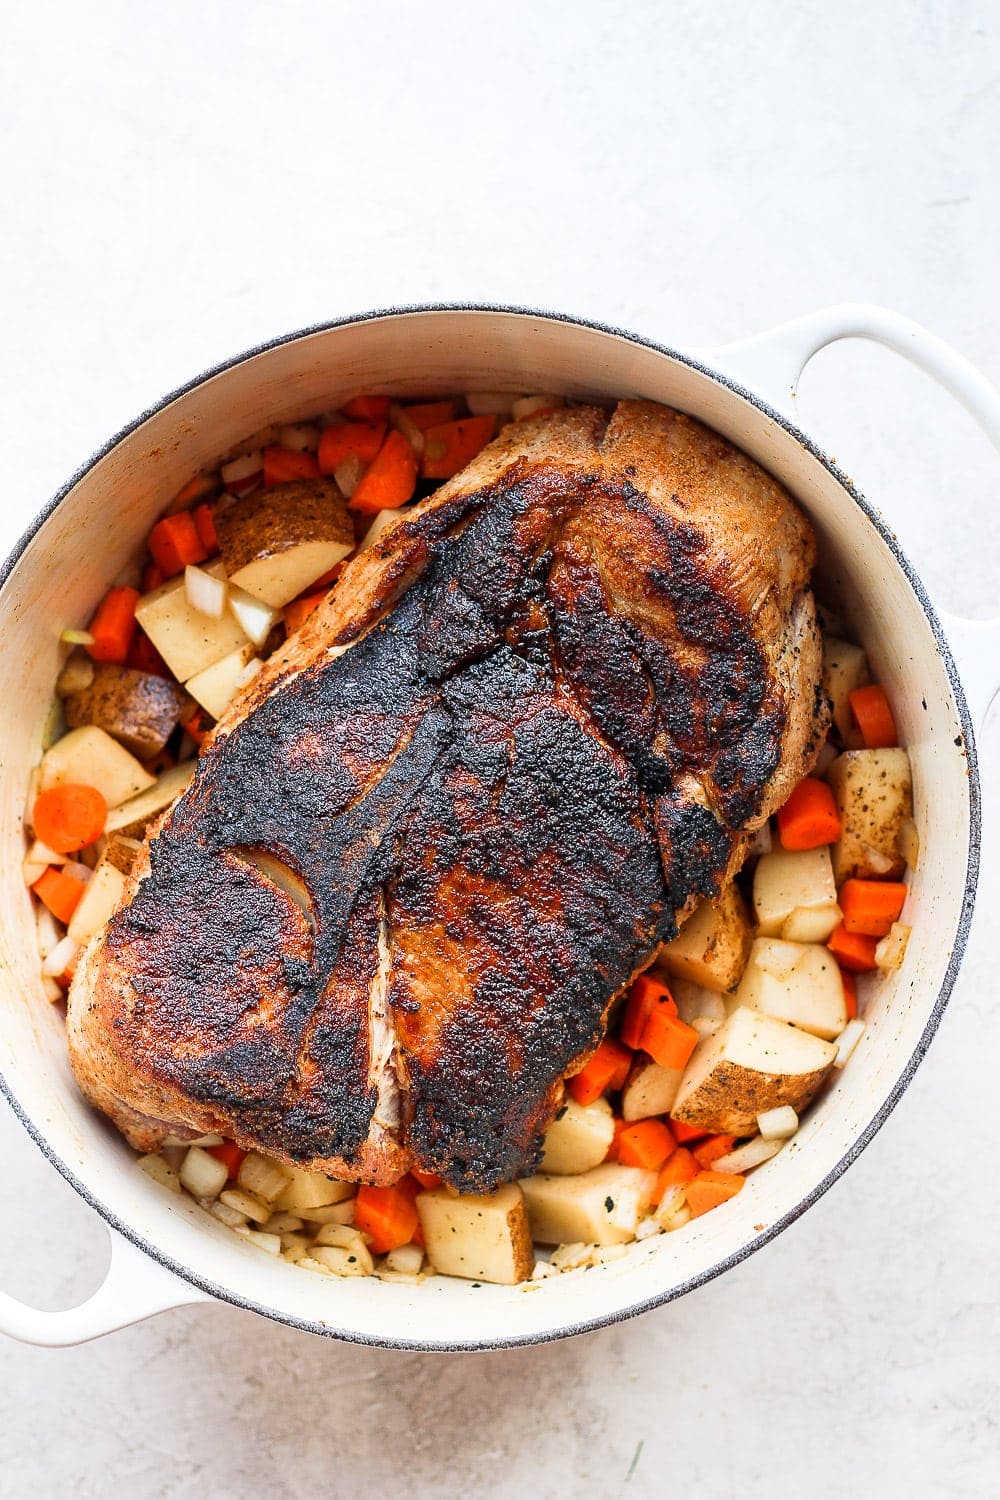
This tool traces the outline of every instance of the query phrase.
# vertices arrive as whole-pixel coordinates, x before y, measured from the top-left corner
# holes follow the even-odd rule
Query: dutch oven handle
[[[967,359],[938,337],[904,316],[876,305],[842,304],[816,311],[747,340],[697,353],[696,357],[759,395],[782,414],[796,420],[797,389],[803,370],[813,356],[828,345],[844,339],[859,338],[877,342],[902,356],[934,379],[967,409],[1000,451],[1000,393]],[[1000,620],[974,621],[940,612],[945,632],[955,652],[974,727],[979,730],[1000,687]]]

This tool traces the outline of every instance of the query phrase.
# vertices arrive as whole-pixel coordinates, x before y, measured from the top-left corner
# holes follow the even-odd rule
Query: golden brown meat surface
[[[256,677],[218,726],[191,785],[148,842],[120,909],[84,954],[69,999],[71,1061],[83,1089],[143,1149],[168,1131],[218,1131],[287,1160],[348,1177],[391,1182],[414,1163],[462,1189],[486,1189],[531,1167],[567,1076],[601,1038],[610,1003],[675,928],[675,915],[737,867],[746,840],[810,767],[826,714],[810,578],[815,544],[807,522],[777,483],[713,432],[663,406],[623,400],[610,418],[597,408],[571,409],[507,428],[469,468],[395,523],[347,568],[336,590]]]

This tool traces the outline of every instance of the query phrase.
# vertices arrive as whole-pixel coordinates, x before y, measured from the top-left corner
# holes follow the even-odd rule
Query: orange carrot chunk
[[[153,563],[148,563],[143,570],[141,582],[143,593],[151,592],[161,586],[165,580],[162,571]]]
[[[840,837],[841,828],[832,791],[829,786],[815,778],[807,777],[798,784],[786,802],[776,813],[780,840],[783,848],[790,851],[804,851],[834,842]]]
[[[658,1003],[652,1010],[646,1021],[641,1034],[640,1047],[646,1052],[662,1067],[677,1070],[685,1067],[699,1039],[699,1033],[693,1028],[680,1020],[672,1001]]]
[[[195,521],[190,511],[182,511],[163,518],[153,526],[148,539],[149,549],[154,561],[167,579],[181,572],[186,566],[200,563],[207,558],[208,553],[199,536]]]
[[[442,1185],[442,1179],[436,1174],[420,1170],[416,1168],[412,1168],[410,1174],[416,1181],[422,1189],[429,1190],[434,1190]]]
[[[865,747],[870,749],[895,747],[898,743],[898,735],[893,713],[884,689],[878,683],[854,689],[849,695],[850,711],[864,742]]]
[[[698,1165],[691,1151],[684,1147],[677,1147],[671,1154],[659,1173],[652,1197],[654,1206],[660,1203],[668,1190],[673,1187],[685,1185],[698,1175]]]
[[[744,1185],[745,1178],[738,1174],[723,1173],[707,1170],[699,1173],[686,1187],[686,1197],[693,1217],[697,1217],[736,1196]]]
[[[197,474],[176,495],[173,502],[173,508],[179,510],[190,507],[195,502],[215,493],[219,487],[218,477]]]
[[[847,1019],[851,1020],[857,1017],[858,1011],[857,985],[854,974],[847,970],[841,968],[840,973],[842,983]]]
[[[888,935],[892,925],[900,916],[907,894],[905,883],[851,878],[844,882],[838,893],[838,902],[843,913],[844,925],[848,933],[862,934],[879,938]]]
[[[625,1126],[618,1137],[617,1150],[617,1160],[624,1165],[630,1165],[658,1172],[676,1148],[676,1143],[668,1126],[659,1119],[646,1119]]]
[[[322,474],[316,457],[308,452],[289,449],[277,445],[263,448],[262,457],[265,488],[292,481],[317,478]]]
[[[651,974],[640,974],[631,984],[619,1028],[620,1039],[628,1046],[634,1049],[639,1047],[642,1033],[649,1016],[658,1004],[663,1003],[672,1008],[672,1014],[677,1014],[676,1005],[666,984]]]
[[[353,420],[369,422],[384,422],[389,415],[390,400],[389,396],[360,395],[344,403],[341,409],[344,415]]]
[[[419,1224],[419,1216],[411,1193],[399,1184],[387,1187],[360,1186],[354,1201],[354,1226],[370,1237],[370,1248],[374,1254],[383,1254],[411,1242]]]
[[[230,1180],[234,1180],[247,1153],[234,1142],[230,1140],[224,1140],[221,1144],[207,1147],[208,1153],[224,1164],[227,1169]]]
[[[139,629],[135,633],[126,658],[126,665],[135,670],[173,680],[172,674],[161,656],[147,636]]]
[[[139,592],[131,587],[116,587],[108,591],[87,628],[94,639],[87,651],[95,661],[121,664],[125,662],[135,629],[135,609],[140,597]]]
[[[317,460],[321,473],[331,475],[346,458],[355,457],[363,464],[368,464],[375,458],[383,442],[386,430],[385,423],[362,423],[358,422],[331,426],[323,430],[318,447]]]
[[[357,486],[349,503],[351,508],[365,514],[374,514],[382,510],[399,508],[411,498],[415,489],[417,473],[416,458],[412,446],[403,434],[396,430],[391,430]]]
[[[669,1123],[676,1140],[680,1143],[699,1140],[707,1136],[709,1132],[702,1128],[689,1125],[683,1122],[671,1118]]]
[[[732,1151],[736,1141],[736,1137],[728,1134],[719,1134],[710,1136],[692,1148],[692,1155],[703,1169],[708,1169],[713,1162]]]
[[[490,415],[465,418],[427,428],[424,434],[424,449],[421,461],[421,474],[424,478],[441,479],[452,477],[467,465],[493,437],[494,417]]]
[[[872,971],[877,967],[875,959],[876,939],[870,936],[852,933],[847,930],[845,925],[842,921],[835,929],[828,940],[827,946],[836,959],[841,968],[855,973]]]
[[[50,865],[33,885],[32,889],[43,903],[58,920],[68,924],[86,888],[84,882]]]
[[[39,794],[35,802],[32,814],[32,823],[36,836],[51,849],[60,854],[77,852],[98,839],[103,832],[108,811],[106,799],[98,790],[90,785],[67,783],[55,786]]]
[[[594,1102],[609,1089],[617,1090],[623,1086],[631,1064],[631,1051],[612,1039],[604,1039],[581,1071],[568,1080],[567,1087],[572,1097],[577,1103],[585,1106]]]
[[[283,616],[285,627],[289,635],[298,629],[304,621],[326,597],[326,590],[321,590],[305,597],[294,600],[284,607]]]
[[[435,402],[423,403],[403,407],[404,414],[414,425],[422,431],[448,422],[453,418],[454,412],[453,402],[449,400]]]
[[[613,1136],[604,1159],[607,1162],[613,1162],[618,1160],[618,1150],[621,1134],[627,1127],[627,1122],[615,1115],[613,1125]]]
[[[211,507],[205,503],[197,506],[192,512],[195,525],[199,538],[208,555],[211,555],[218,551],[218,541]]]

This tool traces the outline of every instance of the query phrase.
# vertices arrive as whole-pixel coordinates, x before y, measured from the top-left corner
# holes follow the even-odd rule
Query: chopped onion
[[[245,1228],[247,1224],[246,1216],[236,1210],[221,1200],[213,1200],[209,1206],[209,1211],[224,1224],[231,1229]]]
[[[137,1165],[148,1176],[173,1193],[180,1194],[181,1190],[181,1185],[177,1174],[159,1154],[151,1153],[138,1158]]]
[[[81,946],[67,935],[53,947],[43,961],[42,966],[42,974],[53,978],[66,972],[71,972],[81,951]]]
[[[81,861],[67,860],[63,867],[64,873],[68,874],[79,880],[85,884],[92,878],[93,870],[87,865]]]
[[[875,949],[875,961],[880,970],[887,971],[899,969],[903,963],[911,930],[910,926],[894,921],[888,935],[879,941]]]
[[[412,1244],[406,1244],[391,1251],[386,1255],[385,1264],[390,1270],[407,1275],[416,1275],[421,1271],[424,1259],[424,1252],[419,1246]]]
[[[70,628],[66,628],[60,634],[60,640],[66,644],[88,647],[93,646],[95,642],[94,636],[88,631]]]
[[[204,1149],[198,1146],[192,1146],[186,1153],[180,1171],[180,1180],[183,1187],[196,1198],[215,1199],[226,1185],[229,1176],[228,1169],[224,1163]]]
[[[596,1247],[593,1243],[574,1242],[558,1246],[551,1253],[550,1264],[560,1271],[568,1271],[592,1264]]]
[[[554,1275],[558,1274],[557,1268],[552,1266],[550,1262],[544,1259],[539,1258],[534,1264],[531,1274],[530,1281],[535,1282],[550,1278]]]
[[[36,917],[36,935],[39,955],[44,961],[62,939],[63,934],[53,915],[40,901],[37,906]]]
[[[897,863],[893,858],[867,845],[861,845],[866,863],[869,865],[872,876],[881,876],[889,874]]]
[[[220,473],[225,485],[234,485],[254,479],[263,467],[262,456],[259,449],[240,456],[221,466]]]
[[[279,1257],[282,1249],[280,1236],[266,1232],[257,1231],[247,1228],[239,1231],[244,1238],[259,1249],[272,1256]]]
[[[564,404],[563,398],[552,395],[534,395],[515,400],[511,409],[512,416],[515,421],[525,420],[539,411],[547,410],[554,407],[561,408]]]
[[[846,1065],[854,1051],[865,1029],[865,1023],[856,1017],[850,1021],[835,1041],[838,1049],[834,1064],[834,1068],[841,1069]]]
[[[424,450],[424,435],[422,431],[396,402],[390,406],[390,423],[407,438],[419,458]]]
[[[24,885],[29,888],[33,887],[42,877],[48,867],[48,862],[38,862],[26,857],[22,865],[22,872]]]
[[[798,1130],[799,1120],[795,1109],[789,1104],[758,1113],[757,1124],[762,1138],[768,1140],[783,1140],[791,1138]]]
[[[639,1222],[636,1229],[636,1240],[640,1241],[653,1236],[661,1232],[661,1226],[655,1218],[651,1217],[647,1217]]]
[[[281,616],[281,612],[273,608],[262,600],[231,584],[229,590],[229,608],[243,630],[253,644],[258,647],[262,646]]]
[[[487,415],[509,416],[518,397],[515,393],[486,392],[466,392],[464,398],[472,416]]]
[[[320,438],[320,430],[316,425],[309,423],[296,423],[283,426],[279,429],[278,440],[281,446],[297,452],[317,452]]]
[[[712,1036],[721,1029],[722,1022],[719,1018],[703,1015],[698,1015],[690,1023],[692,1027],[703,1038]]]
[[[911,870],[915,870],[918,864],[920,844],[919,836],[916,824],[912,817],[907,817],[902,821],[899,832],[898,845],[901,856]]]
[[[196,566],[188,565],[185,569],[185,588],[188,601],[193,609],[209,618],[221,619],[226,606],[228,591],[228,580],[224,577],[220,578]]]
[[[62,865],[67,863],[67,856],[51,849],[39,839],[35,839],[27,852],[27,859],[32,862],[47,865]]]
[[[55,978],[51,976],[43,975],[42,980],[43,990],[48,1000],[52,1003],[57,1003],[65,998],[65,993],[60,985]]]
[[[741,1174],[749,1171],[775,1156],[783,1149],[785,1142],[781,1140],[767,1140],[758,1136],[713,1161],[711,1169],[725,1173]]]
[[[352,454],[342,460],[336,467],[334,471],[334,477],[339,488],[344,496],[348,499],[352,497],[359,484],[364,472],[364,465],[357,456]]]
[[[241,1189],[228,1189],[218,1194],[222,1202],[246,1218],[262,1224],[266,1222],[271,1213],[271,1206],[265,1203],[254,1195]]]

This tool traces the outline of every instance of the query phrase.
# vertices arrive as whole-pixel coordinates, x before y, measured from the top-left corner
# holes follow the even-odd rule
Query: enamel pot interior
[[[218,1296],[316,1331],[398,1347],[489,1347],[544,1339],[610,1321],[671,1298],[733,1264],[793,1219],[838,1174],[884,1119],[931,1037],[962,946],[976,853],[977,803],[951,667],[919,587],[889,540],[839,475],[795,432],[744,393],[680,357],[615,332],[539,315],[490,310],[434,309],[373,317],[310,332],[257,352],[205,378],[149,414],[81,473],[23,546],[0,592],[4,650],[0,656],[0,699],[7,707],[0,786],[2,997],[0,1001],[0,1069],[17,1107],[47,1154],[104,1216],[156,1258]],[[623,1260],[520,1288],[499,1288],[434,1277],[420,1288],[315,1276],[255,1251],[187,1200],[169,1195],[135,1168],[133,1155],[113,1130],[81,1102],[67,1064],[63,1017],[41,993],[30,902],[20,880],[25,790],[51,700],[62,626],[81,623],[182,483],[265,422],[311,416],[364,389],[428,396],[478,388],[542,391],[603,398],[634,394],[676,406],[718,429],[784,482],[812,517],[819,535],[824,588],[842,607],[891,695],[913,763],[921,854],[912,903],[913,934],[902,971],[861,985],[867,1028],[856,1054],[786,1150],[752,1176],[736,1200],[675,1234],[635,1244]]]

